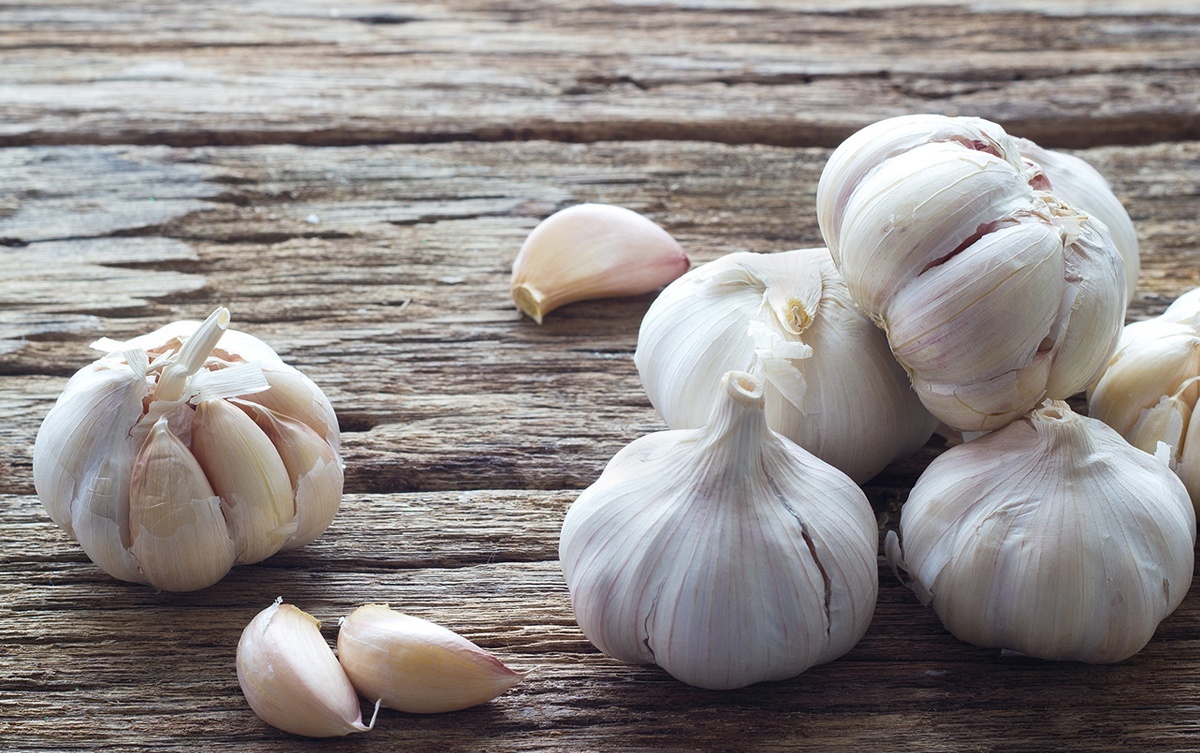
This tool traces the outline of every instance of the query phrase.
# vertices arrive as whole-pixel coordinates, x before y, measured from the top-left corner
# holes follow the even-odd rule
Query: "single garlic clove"
[[[233,403],[247,412],[275,447],[290,477],[295,497],[297,530],[280,551],[286,551],[302,547],[316,539],[331,523],[339,508],[343,489],[344,475],[338,454],[326,441],[308,426],[255,403],[237,400]]]
[[[147,581],[159,589],[176,592],[199,590],[215,583],[229,571],[235,561],[235,548],[217,496],[191,452],[168,428],[168,418],[162,417],[154,425],[136,459],[131,482],[129,524],[132,540],[130,549]]]
[[[590,299],[639,295],[656,290],[688,271],[689,260],[682,248],[667,232],[646,217],[626,208],[600,204],[581,204],[560,211],[543,220],[527,237],[513,264],[510,292],[517,307],[540,324],[547,313],[567,303]]]
[[[282,460],[269,439],[250,417],[224,400],[206,400],[198,404],[192,426],[192,450],[216,492],[223,499],[223,508],[237,548],[237,564],[251,564],[265,559],[278,551],[295,531],[296,509],[290,480]]]
[[[361,694],[371,700],[380,700],[383,706],[411,713],[438,713],[463,709],[492,700],[520,682],[524,675],[508,668],[498,658],[452,631],[428,621],[393,611],[382,605],[368,604],[357,609],[342,621],[338,639],[338,656],[347,675]]]
[[[238,643],[236,664],[239,684],[252,710],[264,721],[286,732],[311,737],[332,737],[370,730],[375,722],[364,726],[356,692],[320,631],[320,622],[295,606],[277,601],[254,617],[244,630]]]
[[[335,451],[340,450],[340,436],[339,425],[331,404],[320,388],[309,377],[280,361],[278,364],[263,363],[263,374],[270,386],[268,390],[241,397],[246,400],[260,404],[278,413],[304,423],[325,439]]]

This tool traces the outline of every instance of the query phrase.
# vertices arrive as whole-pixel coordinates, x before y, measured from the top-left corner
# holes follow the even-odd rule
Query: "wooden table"
[[[1106,174],[1132,215],[1142,243],[1143,271],[1130,319],[1149,317],[1200,279],[1200,7],[1184,0],[990,3],[884,0],[698,0],[684,4],[561,0],[420,2],[0,1],[0,655],[0,750],[338,751],[621,750],[991,751],[1200,749],[1200,594],[1192,593],[1141,654],[1115,667],[1029,661],[958,643],[884,566],[873,626],[849,655],[791,680],[722,693],[686,688],[655,668],[621,665],[594,650],[575,626],[557,559],[557,535],[566,507],[623,444],[663,426],[641,390],[631,356],[650,296],[576,304],[552,313],[541,327],[519,316],[507,297],[509,266],[527,231],[554,210],[587,200],[620,204],[647,214],[677,237],[698,264],[735,250],[775,251],[820,244],[813,203],[817,178],[830,149],[855,129],[882,117],[918,111],[980,115],[1051,147],[1075,150]],[[38,426],[72,372],[94,359],[93,338],[134,336],[177,318],[201,318],[221,303],[233,309],[234,326],[260,336],[326,389],[340,416],[348,472],[342,512],[314,545],[236,571],[208,590],[179,596],[116,581],[98,570],[50,520],[34,494],[30,453]],[[251,713],[236,683],[233,652],[243,626],[278,595],[319,617],[332,640],[338,618],[364,602],[384,602],[457,630],[530,675],[514,690],[485,706],[437,717],[383,711],[375,731],[352,739],[310,742],[273,730]],[[942,445],[937,441],[867,485],[882,531],[893,526],[908,487]]]

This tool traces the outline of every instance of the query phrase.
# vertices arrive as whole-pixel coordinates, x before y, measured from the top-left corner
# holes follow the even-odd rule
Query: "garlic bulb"
[[[393,611],[386,606],[369,604],[358,608],[341,622],[338,640],[339,660],[354,686],[363,696],[380,702],[383,706],[411,713],[438,713],[463,709],[492,700],[520,682],[524,675],[508,668],[498,658],[459,635],[432,622]]]
[[[1106,423],[1140,449],[1153,453],[1160,442],[1170,446],[1175,471],[1184,482],[1194,504],[1200,511],[1200,420],[1191,421],[1200,396],[1200,287],[1180,297],[1159,317],[1130,324],[1125,327],[1114,355],[1089,396],[1089,415]]]
[[[1043,180],[1027,165],[1015,143],[998,125],[979,119],[920,115],[887,119],[853,134],[831,156],[817,185],[818,220],[826,242],[854,300],[886,332],[893,353],[908,372],[923,404],[946,425],[964,431],[993,430],[1023,415],[1045,398],[1065,398],[1091,385],[1111,354],[1123,322],[1126,297],[1124,265],[1106,227],[1052,193],[1033,187]]]
[[[671,429],[703,427],[722,389],[720,377],[732,369],[750,372],[763,382],[764,412],[769,426],[861,483],[874,476],[891,461],[912,454],[928,440],[937,424],[912,391],[906,374],[892,356],[885,337],[851,300],[826,248],[813,248],[773,254],[733,253],[697,268],[670,284],[651,305],[641,325],[634,359],[649,399]]]
[[[337,422],[329,402],[319,388],[254,337],[228,329],[229,311],[221,307],[203,323],[179,322],[122,343],[102,339],[95,345],[109,354],[75,373],[38,431],[33,454],[34,485],[52,520],[78,541],[91,560],[114,577],[171,591],[197,590],[217,582],[235,564],[258,562],[278,551],[301,546],[315,539],[329,524],[340,505],[343,477]]]
[[[239,684],[252,710],[264,721],[289,733],[312,737],[332,737],[367,731],[374,727],[374,717],[368,725],[363,723],[357,694],[332,651],[321,634],[319,621],[296,607],[278,600],[258,614],[243,631],[237,647],[236,667]]]
[[[689,260],[682,248],[667,232],[646,217],[623,207],[599,204],[581,204],[560,211],[543,220],[528,236],[513,263],[510,292],[517,307],[541,325],[544,315],[567,303],[590,299],[638,295],[654,291],[678,277],[688,269]]]
[[[728,689],[795,676],[814,665],[831,661],[851,649],[869,626],[877,595],[877,526],[866,496],[847,476],[768,428],[763,411],[763,385],[748,373],[728,373],[707,424],[699,429],[664,431],[642,437],[618,452],[601,475],[570,507],[561,531],[560,558],[578,624],[588,639],[604,652],[624,662],[655,663],[685,683],[711,689]]]
[[[1048,401],[1023,419],[941,454],[922,474],[901,511],[899,538],[891,531],[886,539],[888,558],[912,577],[912,588],[957,638],[979,646],[1008,649],[1034,657],[1112,664],[1136,653],[1148,643],[1159,623],[1178,606],[1192,583],[1196,517],[1183,485],[1161,459],[1133,448],[1105,424],[1073,413],[1064,401]]]

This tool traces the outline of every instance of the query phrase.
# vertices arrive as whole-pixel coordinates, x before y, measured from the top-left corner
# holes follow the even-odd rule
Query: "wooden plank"
[[[133,143],[182,145],[291,143],[333,145],[420,141],[544,139],[572,141],[675,139],[830,147],[861,125],[890,115],[921,111],[988,116],[1050,147],[1195,139],[1200,137],[1197,33],[1200,17],[1194,2],[1104,3],[1108,15],[1079,14],[1080,3],[988,5],[896,2],[692,3],[457,2],[356,2],[332,8],[319,0],[262,0],[230,6],[216,1],[117,4],[81,0],[0,6],[0,145]]]

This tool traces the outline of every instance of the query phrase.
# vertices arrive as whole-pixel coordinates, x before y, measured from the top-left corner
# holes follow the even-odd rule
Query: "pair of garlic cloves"
[[[336,656],[320,632],[320,621],[280,599],[258,614],[244,630],[238,643],[236,664],[239,683],[252,710],[264,721],[287,732],[310,737],[333,737],[371,730],[376,720],[364,725],[358,699],[359,694],[374,701],[376,715],[380,706],[411,713],[438,713],[459,710],[492,700],[520,682],[524,675],[508,668],[495,656],[452,631],[422,619],[399,613],[380,605],[364,605],[339,621],[338,652]]]

